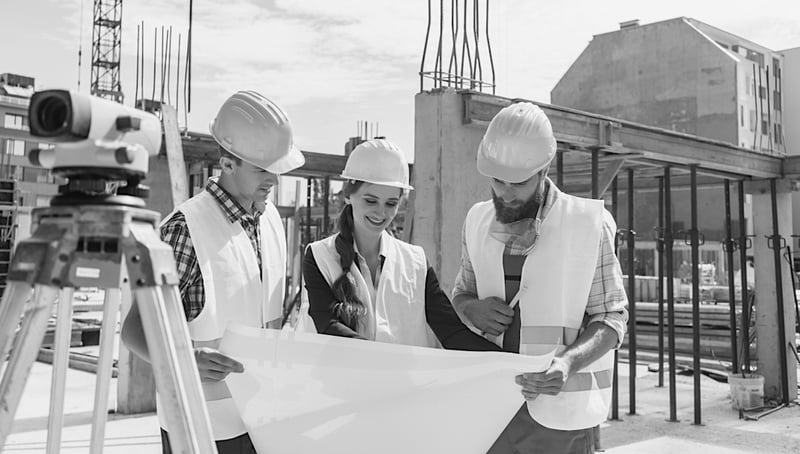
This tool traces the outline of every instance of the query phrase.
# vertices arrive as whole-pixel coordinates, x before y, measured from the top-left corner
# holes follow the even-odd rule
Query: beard
[[[496,220],[503,224],[510,224],[526,218],[534,218],[539,208],[543,201],[543,197],[538,190],[528,199],[519,205],[513,206],[509,206],[504,203],[502,199],[498,197],[492,188],[492,198],[496,213]]]

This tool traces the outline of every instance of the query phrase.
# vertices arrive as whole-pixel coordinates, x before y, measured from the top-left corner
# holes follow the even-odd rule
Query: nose
[[[278,177],[277,175],[270,172],[266,172],[265,174],[264,183],[273,186],[278,183]]]

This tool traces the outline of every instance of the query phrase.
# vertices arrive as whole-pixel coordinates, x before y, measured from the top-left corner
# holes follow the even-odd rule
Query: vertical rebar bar
[[[557,182],[557,186],[561,189],[563,189],[564,179],[564,165],[563,161],[564,157],[564,152],[561,151],[557,151],[556,157],[556,161],[557,177],[556,175]],[[615,217],[617,215],[614,213]],[[614,181],[616,182],[616,178]]]
[[[692,271],[692,322],[693,344],[693,376],[694,398],[694,425],[701,425],[701,384],[700,380],[701,376],[700,355],[700,297],[699,254],[698,212],[697,201],[697,164],[689,164],[690,176],[691,202],[691,229],[690,233],[691,243]]]
[[[614,358],[612,384],[611,420],[619,420],[619,387],[618,372],[619,354],[618,349],[614,349]],[[612,181],[611,190],[611,213],[616,222],[618,211],[618,180],[616,175]],[[614,252],[618,257],[617,236],[615,231],[614,246]],[[558,174],[560,179],[563,171],[563,165]],[[559,159],[563,153],[558,153]]]
[[[428,0],[427,5],[428,5],[427,12],[427,21],[426,32],[423,49],[422,56],[419,73],[420,81],[420,92],[424,91],[424,77],[425,63],[430,34],[432,14],[431,13],[431,0]]]
[[[597,199],[599,195],[599,154],[599,150],[594,148],[591,152],[591,199]]]
[[[663,236],[664,228],[664,181],[663,177],[658,177],[658,225],[656,243],[656,247],[658,255],[658,283],[657,288],[658,310],[658,359],[659,363],[658,368],[658,387],[664,387],[664,285],[664,240]]]
[[[312,215],[311,211],[313,186],[311,177],[307,177],[306,211],[305,234],[306,239],[305,244],[309,244],[313,241],[311,235],[311,225]]]
[[[324,225],[323,232],[323,236],[327,237],[329,229],[330,219],[329,211],[330,201],[330,176],[325,176],[324,181],[324,190],[323,221]]]
[[[635,209],[634,204],[634,169],[629,167],[628,172],[627,202],[628,230],[628,248],[627,252],[628,264],[628,276],[629,320],[628,329],[629,339],[628,343],[629,349],[629,414],[636,414],[636,373],[637,359],[636,336],[636,296],[635,292],[636,288],[635,267],[635,218],[634,213]]]
[[[487,45],[492,80],[491,83],[492,90],[492,94],[496,94],[496,77],[493,58],[493,54],[490,40],[489,31],[489,0],[486,0],[486,17],[485,34]]]
[[[732,364],[732,370],[734,374],[738,369],[737,337],[736,332],[736,304],[733,262],[735,245],[732,233],[731,209],[730,188],[730,181],[726,179],[724,183],[725,211],[725,227],[726,231],[725,248],[727,263],[728,288],[729,292],[729,309],[730,337]]]
[[[673,265],[673,245],[671,191],[671,168],[667,165],[664,169],[664,222],[665,226],[664,231],[665,261],[667,300],[668,351],[669,407],[669,422],[678,422],[677,415],[676,392],[676,377],[675,338],[675,327]]]

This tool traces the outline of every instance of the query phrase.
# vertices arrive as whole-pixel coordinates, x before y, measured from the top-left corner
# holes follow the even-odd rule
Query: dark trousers
[[[232,439],[224,440],[216,440],[216,446],[219,454],[257,454],[249,435],[246,433]],[[173,454],[169,441],[167,432],[161,429],[162,451],[163,454]]]
[[[525,404],[523,404],[486,454],[594,454],[594,446],[593,428],[577,430],[558,430],[545,427],[538,423],[531,417]]]

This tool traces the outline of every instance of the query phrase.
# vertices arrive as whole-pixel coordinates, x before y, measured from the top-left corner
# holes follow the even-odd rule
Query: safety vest
[[[367,306],[367,315],[363,318],[365,327],[358,333],[371,340],[388,343],[429,347],[438,347],[439,343],[427,323],[425,308],[425,300],[427,265],[424,249],[396,239],[384,231],[381,238],[381,254],[385,257],[375,295],[373,301],[361,271],[354,262],[350,269],[359,299]],[[339,255],[335,248],[335,241],[338,235],[334,235],[310,244],[316,262],[329,287],[341,276],[342,272]],[[303,286],[300,315],[301,330],[316,332],[313,321],[308,315],[308,294]]]
[[[613,222],[605,213],[602,201],[590,200],[559,193],[557,199],[542,223],[539,237],[523,263],[519,290],[520,320],[520,354],[535,356],[548,365],[553,355],[558,354],[575,341],[581,328],[596,267],[604,218]],[[607,418],[611,395],[611,381],[613,370],[613,351],[609,351],[603,357],[569,377],[560,393],[556,396],[540,395],[534,400],[527,402],[529,413],[539,423],[552,429],[571,430],[593,427]],[[491,200],[473,205],[466,218],[466,246],[475,274],[478,298],[499,297],[506,300],[503,264],[504,244],[489,235],[489,230],[496,213]]]
[[[202,311],[188,324],[190,336],[195,346],[217,348],[228,323],[233,322],[247,326],[262,328],[269,322],[282,317],[286,259],[285,232],[279,214],[273,204],[267,203],[259,225],[262,267],[260,272],[256,255],[249,237],[239,222],[231,223],[215,198],[204,190],[175,209],[184,214],[195,251],[205,287],[205,303]],[[215,440],[221,440],[233,438],[247,432],[224,381],[202,383]],[[159,412],[160,425],[168,431],[164,416]]]

